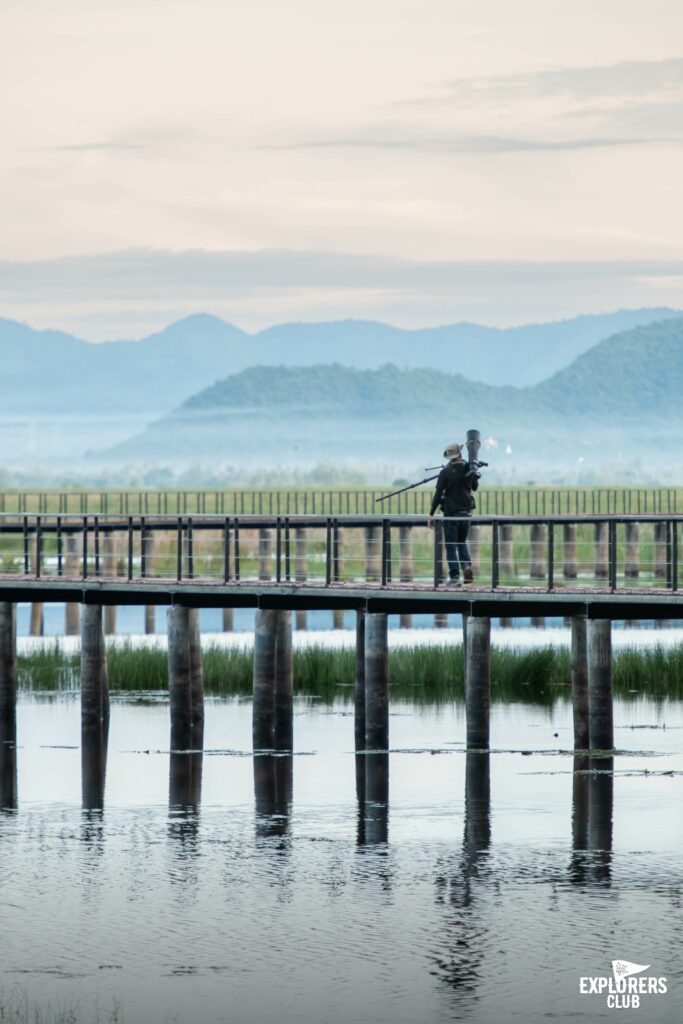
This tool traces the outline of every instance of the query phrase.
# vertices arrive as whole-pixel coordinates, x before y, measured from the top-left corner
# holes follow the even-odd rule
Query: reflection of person
[[[440,506],[445,517],[458,517],[457,521],[444,521],[444,532],[446,556],[449,568],[449,586],[460,586],[460,569],[467,584],[473,581],[473,575],[470,555],[467,545],[470,524],[469,520],[475,507],[475,500],[472,492],[478,489],[478,477],[469,467],[462,457],[462,446],[454,442],[445,449],[444,455],[449,461],[439,474],[431,507],[428,524],[432,529],[434,525],[434,514]]]

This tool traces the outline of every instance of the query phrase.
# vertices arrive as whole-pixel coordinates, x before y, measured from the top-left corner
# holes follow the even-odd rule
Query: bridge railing
[[[6,515],[0,515],[0,575],[26,578],[189,582],[237,585],[253,582],[320,586],[437,587],[446,583],[455,552],[444,535],[449,521],[438,516],[431,530],[426,516],[234,516]],[[489,589],[516,588],[590,590],[667,589],[676,592],[681,574],[681,516],[601,516],[509,517],[478,516],[469,521],[468,547],[474,574],[474,586]]]
[[[378,498],[402,484],[397,482],[383,490],[367,488],[247,488],[205,489],[79,490],[57,491],[40,490],[0,491],[0,513],[35,514],[146,515],[228,515],[232,516],[265,515],[273,516],[368,515],[379,513],[390,515],[427,515],[431,504],[433,487],[415,488],[380,503]],[[477,496],[479,514],[487,516],[623,515],[676,514],[683,509],[683,488],[502,486],[484,483]]]

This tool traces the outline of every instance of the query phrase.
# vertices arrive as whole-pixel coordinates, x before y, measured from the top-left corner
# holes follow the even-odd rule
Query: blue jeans
[[[459,579],[460,570],[471,566],[471,560],[467,544],[467,539],[470,527],[470,522],[467,518],[457,521],[444,521],[443,525],[446,557],[449,568],[450,579]]]

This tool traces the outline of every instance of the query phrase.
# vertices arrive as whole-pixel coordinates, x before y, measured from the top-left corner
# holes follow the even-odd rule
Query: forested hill
[[[629,330],[601,342],[588,352],[580,356],[569,366],[531,390],[541,406],[564,416],[578,414],[607,419],[629,419],[641,416],[683,418],[683,318]]]
[[[402,370],[391,364],[376,370],[358,370],[338,365],[320,365],[308,367],[254,367],[216,383],[185,402],[169,419],[182,418],[199,414],[212,416],[247,410],[290,409],[303,416],[325,412],[351,416],[380,417],[440,410],[452,415],[454,411],[520,420],[539,415],[554,418],[570,417],[578,413],[594,420],[673,416],[683,420],[683,317],[618,334],[598,344],[550,379],[530,388],[495,387],[467,380],[464,376],[430,369]]]

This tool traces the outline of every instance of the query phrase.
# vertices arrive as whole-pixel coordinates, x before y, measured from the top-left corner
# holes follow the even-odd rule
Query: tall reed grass
[[[551,706],[557,699],[570,697],[571,671],[569,650],[548,647],[528,650],[494,649],[491,658],[492,698]],[[462,646],[441,646],[396,649],[389,654],[389,673],[392,699],[423,703],[457,702],[464,700],[464,671]],[[623,650],[614,655],[614,691],[621,698],[683,699],[683,646],[671,649]],[[352,649],[333,650],[314,646],[294,652],[295,693],[328,702],[353,700],[356,655]],[[120,691],[162,690],[168,687],[167,652],[157,649],[140,649],[126,643],[109,649],[107,659],[110,689]],[[18,659],[18,679],[21,689],[37,691],[70,690],[79,687],[79,655],[66,654],[56,645]],[[250,696],[252,687],[252,654],[249,650],[208,645],[203,652],[204,680],[206,694],[222,696]]]

